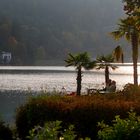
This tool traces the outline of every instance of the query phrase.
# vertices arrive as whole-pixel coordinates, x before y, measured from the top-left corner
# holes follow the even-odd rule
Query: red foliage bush
[[[96,135],[98,130],[97,126],[97,122],[104,120],[106,124],[107,123],[111,123],[111,120],[113,120],[115,116],[119,114],[123,119],[127,116],[127,112],[131,109],[132,109],[138,113],[136,114],[140,114],[140,103],[139,105],[140,98],[140,94],[135,95],[134,94],[135,98],[131,98],[126,95],[118,94],[110,94],[108,95],[102,95],[86,96],[60,97],[55,96],[34,98],[30,100],[24,105],[18,108],[16,116],[16,124],[18,132],[21,138],[24,139],[28,134],[29,130],[38,124],[42,125],[47,121],[52,121],[59,120],[63,122],[64,126],[66,126],[70,124],[74,124],[77,134],[83,136],[81,137],[87,136],[96,139]]]

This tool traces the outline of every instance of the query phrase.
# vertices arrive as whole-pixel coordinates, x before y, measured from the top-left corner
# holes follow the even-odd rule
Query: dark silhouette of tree
[[[113,54],[114,57],[116,62],[119,62],[123,63],[124,61],[124,56],[122,48],[121,48],[119,44],[114,50],[112,54]]]
[[[77,83],[77,95],[81,95],[81,89],[82,73],[82,68],[89,70],[90,69],[94,68],[96,63],[95,61],[91,61],[89,56],[87,52],[83,52],[85,53],[81,53],[74,55],[70,54],[72,53],[69,54],[67,59],[64,61],[68,64],[65,66],[69,67],[67,66],[74,66],[76,68],[77,72],[77,79],[76,77]]]
[[[97,57],[97,67],[95,68],[100,69],[104,69],[105,71],[105,85],[107,86],[108,83],[110,78],[109,77],[109,70],[110,68],[114,70],[118,67],[112,64],[114,61],[114,56],[113,58],[112,54],[111,54],[109,55],[104,56],[104,55]]]
[[[132,16],[133,17],[128,17],[124,19],[121,19],[119,24],[118,25],[118,29],[110,34],[112,34],[112,35],[115,39],[119,39],[123,37],[125,37],[127,41],[130,41],[132,46],[132,53],[133,65],[133,69],[134,73],[133,71],[134,83],[136,85],[138,85],[138,78],[137,69],[138,53],[138,47],[139,43],[140,35],[139,31],[136,25],[137,23],[137,18]]]

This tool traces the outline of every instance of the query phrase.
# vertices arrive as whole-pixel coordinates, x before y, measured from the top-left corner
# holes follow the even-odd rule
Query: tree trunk
[[[109,67],[107,65],[105,68],[105,84],[107,87],[109,80]]]
[[[132,35],[132,52],[133,66],[133,71],[134,85],[138,86],[138,77],[137,68],[138,54],[138,38],[136,33],[134,32]]]
[[[77,72],[77,95],[79,95],[80,97],[81,93],[81,86],[82,76],[81,67],[80,67]]]

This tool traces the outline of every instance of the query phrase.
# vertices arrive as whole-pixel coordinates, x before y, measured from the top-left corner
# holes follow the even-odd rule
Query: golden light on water
[[[131,66],[120,66],[114,71],[112,72],[122,74],[129,74],[127,75],[132,74],[133,74],[133,67]]]

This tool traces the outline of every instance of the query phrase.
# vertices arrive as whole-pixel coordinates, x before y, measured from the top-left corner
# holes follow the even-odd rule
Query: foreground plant
[[[0,121],[0,140],[13,140],[13,136],[12,131],[9,126],[5,124],[6,123],[1,120]]]
[[[62,129],[61,125],[61,121],[57,121],[53,122],[47,122],[44,127],[37,126],[29,132],[30,136],[27,137],[31,140],[74,140],[76,136],[75,132],[73,131],[74,127],[75,126],[71,125],[66,129],[62,132],[61,129]]]
[[[131,111],[130,113],[129,111],[129,117],[125,119],[121,119],[119,115],[115,117],[115,120],[113,120],[113,124],[110,126],[106,124],[103,122],[98,123],[98,126],[102,127],[100,128],[102,129],[98,131],[98,138],[102,140],[138,140],[140,137],[140,117],[135,115],[137,114]]]

